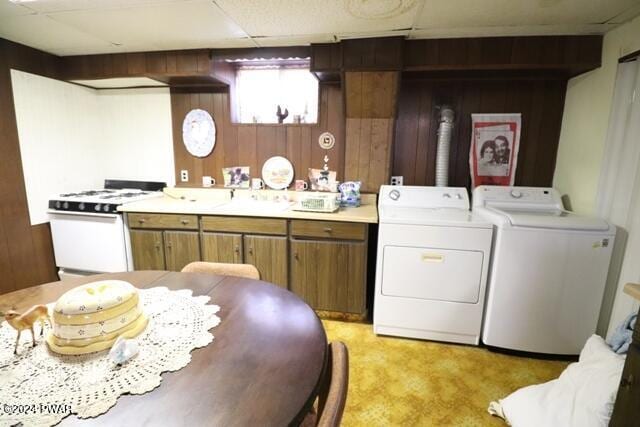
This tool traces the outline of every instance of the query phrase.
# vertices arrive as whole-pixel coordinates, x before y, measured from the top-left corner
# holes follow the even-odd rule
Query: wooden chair
[[[198,262],[193,262],[185,266],[181,272],[204,273],[241,277],[259,280],[260,276],[259,272],[256,267],[250,264],[217,263],[209,262],[204,262],[196,261]]]
[[[348,351],[346,345],[341,342],[333,342],[329,344],[329,355],[328,366],[324,376],[317,401],[313,411],[306,416],[301,425],[303,426],[334,427],[340,426],[347,398],[348,382]]]

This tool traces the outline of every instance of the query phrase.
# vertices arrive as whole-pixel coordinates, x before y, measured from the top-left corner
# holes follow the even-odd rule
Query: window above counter
[[[308,62],[304,62],[293,64],[280,64],[271,62],[267,64],[242,64],[237,66],[236,73],[235,90],[233,104],[235,108],[235,116],[238,123],[291,124],[301,123],[314,124],[318,122],[318,106],[319,86],[317,78],[310,72]]]

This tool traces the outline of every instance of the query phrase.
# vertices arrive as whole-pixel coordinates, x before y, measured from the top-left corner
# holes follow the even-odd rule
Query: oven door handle
[[[90,212],[68,211],[61,211],[53,209],[49,209],[46,211],[50,214],[59,214],[73,216],[84,216],[95,217],[112,218],[116,218],[120,216],[120,214],[114,213],[96,213]]]

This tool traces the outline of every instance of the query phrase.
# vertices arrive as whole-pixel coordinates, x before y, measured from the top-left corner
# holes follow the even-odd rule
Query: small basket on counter
[[[338,193],[327,193],[313,192],[315,193],[300,194],[298,200],[292,210],[299,211],[319,212],[326,213],[331,213],[337,211],[339,208]]]

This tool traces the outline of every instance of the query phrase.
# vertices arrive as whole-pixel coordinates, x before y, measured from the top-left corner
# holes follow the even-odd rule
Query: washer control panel
[[[498,186],[479,186],[473,192],[473,206],[485,206],[494,204],[505,205],[513,204],[514,205],[533,205],[551,207],[563,208],[562,200],[559,193],[554,188],[540,187],[520,187]]]

